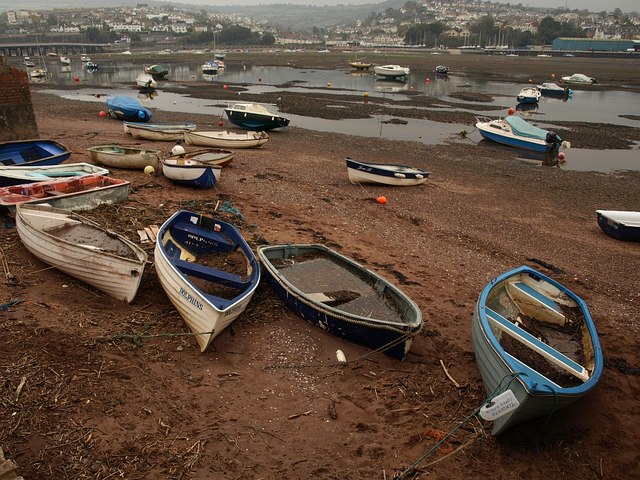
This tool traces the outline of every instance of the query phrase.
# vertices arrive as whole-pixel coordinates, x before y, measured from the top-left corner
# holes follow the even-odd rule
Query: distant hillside
[[[20,3],[13,0],[0,0],[0,12],[11,10],[25,9],[28,10],[50,10],[56,8],[96,8],[97,2],[90,0],[20,0]],[[100,0],[99,7],[112,8],[122,6],[134,6],[140,3],[159,4],[158,2],[143,2],[135,0]]]
[[[182,3],[159,2],[151,0],[100,0],[100,7],[112,8],[120,6],[134,6],[144,3],[152,7],[165,7],[173,5],[178,8],[196,11],[206,11],[240,15],[271,24],[280,27],[298,29],[308,29],[314,27],[327,27],[339,24],[344,24],[354,20],[366,18],[370,13],[384,11],[388,8],[400,8],[407,0],[388,0],[384,2],[361,5],[319,6],[287,4],[284,0],[282,4],[266,5],[242,5],[242,0],[229,0],[229,4],[235,1],[239,5],[219,6],[213,6],[205,5],[196,1],[192,4]],[[95,8],[96,4],[93,0],[21,0],[18,6],[14,0],[0,0],[0,12],[17,9],[50,10],[56,8]]]
[[[237,7],[237,6],[205,8],[217,12],[232,14],[239,14],[278,26],[286,28],[309,29],[315,26],[320,27],[327,27],[339,24],[343,24],[360,19],[366,18],[372,11],[383,11],[388,7],[388,2],[375,4],[359,5],[325,6],[297,5],[286,4],[247,6]]]

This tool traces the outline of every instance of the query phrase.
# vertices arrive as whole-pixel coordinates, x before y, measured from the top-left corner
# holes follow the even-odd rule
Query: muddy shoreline
[[[409,478],[623,479],[640,477],[640,428],[637,418],[640,377],[638,272],[640,268],[640,244],[607,238],[596,224],[595,209],[637,210],[640,205],[640,173],[623,171],[607,174],[547,168],[516,160],[502,149],[462,139],[441,146],[313,131],[293,126],[274,132],[262,148],[237,151],[233,162],[223,169],[217,189],[200,191],[176,185],[160,174],[146,176],[142,171],[113,169],[110,175],[133,183],[126,203],[92,210],[84,214],[141,245],[150,256],[137,296],[131,304],[122,303],[42,263],[26,250],[6,215],[0,241],[4,270],[0,317],[0,446],[25,478],[63,480],[128,478],[289,480],[308,479],[390,479],[414,465]],[[253,249],[262,244],[321,243],[339,251],[398,285],[420,307],[425,325],[403,362],[338,339],[289,312],[266,281],[261,283],[247,310],[202,353],[159,283],[153,264],[154,243],[141,243],[137,231],[163,222],[178,209],[207,213],[236,224]],[[526,263],[569,288],[586,301],[597,328],[606,366],[596,389],[569,409],[517,426],[498,437],[491,436],[491,424],[472,415],[488,398],[475,359],[471,336],[471,316],[480,291],[494,277]],[[90,161],[87,147],[109,144],[135,145],[168,153],[173,143],[137,141],[124,133],[121,121],[97,116],[104,104],[63,99],[32,88],[32,98],[40,137],[58,140],[74,152],[69,162]],[[424,185],[406,188],[350,184],[343,159],[347,156],[370,162],[398,161],[432,172]],[[211,116],[156,111],[153,122],[193,122],[203,129],[220,129]],[[347,365],[337,364],[336,350],[346,354]],[[435,443],[450,431],[452,435],[437,449]],[[384,206],[374,200],[382,194],[389,200]],[[312,105],[304,95],[291,101]]]

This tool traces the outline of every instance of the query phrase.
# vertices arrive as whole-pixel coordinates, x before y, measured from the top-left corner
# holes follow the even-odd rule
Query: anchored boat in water
[[[547,152],[562,146],[569,148],[570,146],[569,142],[565,142],[554,132],[537,127],[527,122],[519,116],[511,115],[506,117],[492,120],[486,117],[476,117],[476,127],[484,138],[500,143],[511,146],[539,152]]]

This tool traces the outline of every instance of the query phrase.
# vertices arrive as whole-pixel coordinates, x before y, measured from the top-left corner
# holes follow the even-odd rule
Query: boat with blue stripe
[[[157,236],[154,256],[156,272],[162,287],[178,312],[192,332],[202,352],[206,350],[214,339],[246,309],[260,281],[260,269],[256,256],[240,232],[234,225],[204,214],[181,210],[173,214],[160,228]]]
[[[528,266],[522,266],[497,276],[484,287],[475,306],[472,321],[472,337],[476,359],[489,400],[507,390],[515,397],[515,407],[494,420],[493,434],[497,435],[516,424],[538,417],[549,417],[558,410],[567,407],[594,389],[602,376],[603,358],[596,329],[587,306],[581,298],[561,284]]]
[[[547,152],[558,149],[561,147],[570,148],[570,143],[566,142],[555,132],[543,129],[529,123],[521,117],[514,115],[510,115],[506,117],[492,120],[486,117],[476,117],[476,127],[484,138],[503,144],[515,147],[538,152]]]

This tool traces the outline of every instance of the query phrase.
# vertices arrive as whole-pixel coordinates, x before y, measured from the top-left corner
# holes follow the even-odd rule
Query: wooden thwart
[[[359,292],[344,290],[340,291],[328,292],[321,292],[305,293],[304,296],[313,301],[330,305],[336,305],[343,304],[356,299],[362,295]]]

